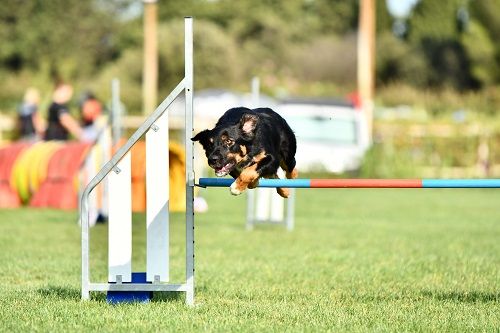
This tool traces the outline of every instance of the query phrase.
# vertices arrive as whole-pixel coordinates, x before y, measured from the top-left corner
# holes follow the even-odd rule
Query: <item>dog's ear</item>
[[[192,138],[190,139],[193,141],[198,141],[204,146],[209,143],[209,141],[211,137],[211,131],[207,129],[202,131],[197,134]]]
[[[252,139],[255,133],[255,129],[257,125],[258,119],[257,115],[252,114],[244,113],[240,120],[240,129],[245,137]]]

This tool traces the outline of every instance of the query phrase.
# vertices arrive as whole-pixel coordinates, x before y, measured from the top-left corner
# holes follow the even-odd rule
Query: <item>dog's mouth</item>
[[[234,162],[230,162],[220,168],[215,168],[215,172],[216,176],[221,177],[226,175],[232,170],[235,165],[235,163]]]

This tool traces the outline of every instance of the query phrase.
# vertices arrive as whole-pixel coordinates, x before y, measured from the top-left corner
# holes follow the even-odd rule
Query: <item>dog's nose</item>
[[[215,165],[216,164],[218,159],[216,157],[210,156],[208,159],[208,163],[211,165]]]

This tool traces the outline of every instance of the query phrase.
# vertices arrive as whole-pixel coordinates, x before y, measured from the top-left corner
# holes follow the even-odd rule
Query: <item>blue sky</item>
[[[387,5],[389,11],[393,16],[401,18],[407,17],[413,7],[419,0],[386,0]]]

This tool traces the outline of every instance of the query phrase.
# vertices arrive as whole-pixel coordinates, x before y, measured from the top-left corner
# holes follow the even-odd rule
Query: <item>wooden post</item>
[[[360,0],[359,22],[358,35],[358,46],[357,50],[358,56],[357,66],[358,88],[364,114],[366,115],[369,135],[371,141],[373,130],[373,117],[374,99],[375,77],[375,2],[377,0]]]
[[[153,112],[157,105],[158,73],[158,55],[157,32],[157,0],[143,0],[144,8],[144,56],[143,79],[143,114],[147,115]]]

